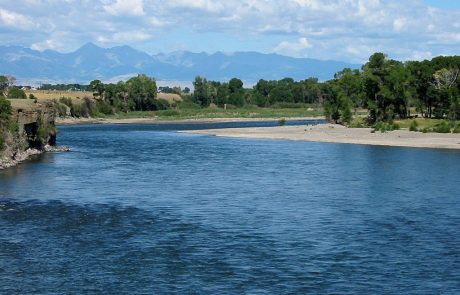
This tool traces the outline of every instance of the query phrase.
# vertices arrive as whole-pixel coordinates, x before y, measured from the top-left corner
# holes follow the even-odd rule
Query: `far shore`
[[[186,131],[179,131],[183,133],[209,135],[224,137],[260,139],[268,139],[289,140],[319,142],[386,146],[409,147],[448,149],[460,149],[460,134],[452,134],[411,132],[407,130],[399,130],[382,133],[379,131],[372,133],[370,128],[348,128],[341,125],[327,124],[322,124],[318,125],[289,126],[269,127],[243,128],[214,129]]]
[[[271,121],[277,121],[281,118],[202,118],[176,119],[158,118],[153,117],[151,118],[56,118],[56,125],[71,125],[94,124],[149,124],[172,123],[214,123],[237,122]],[[284,119],[287,121],[294,120],[324,120],[324,117],[288,117]]]

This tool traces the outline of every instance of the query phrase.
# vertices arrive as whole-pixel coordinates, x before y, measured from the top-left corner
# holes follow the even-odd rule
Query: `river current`
[[[49,153],[10,169],[0,171],[0,294],[340,294],[460,294],[460,151],[269,140],[237,139],[185,134],[175,131],[194,128],[240,127],[236,122],[230,125],[89,125],[60,127],[59,144],[71,146],[72,151],[67,153]],[[268,124],[251,122],[245,125]]]

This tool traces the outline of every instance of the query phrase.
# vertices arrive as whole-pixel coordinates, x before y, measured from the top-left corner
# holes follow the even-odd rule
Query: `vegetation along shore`
[[[45,147],[55,144],[57,131],[55,124],[80,124],[105,123],[120,124],[170,122],[208,122],[240,120],[279,120],[281,126],[285,119],[297,118],[302,119],[323,118],[341,126],[304,127],[286,127],[271,129],[252,129],[225,131],[199,131],[203,134],[265,138],[276,138],[406,146],[457,148],[460,129],[460,87],[459,78],[460,56],[440,56],[431,60],[402,62],[390,59],[384,53],[374,53],[361,69],[345,69],[335,74],[334,78],[323,82],[314,77],[299,81],[288,78],[277,80],[259,80],[253,87],[244,88],[241,79],[233,78],[226,82],[208,80],[200,75],[195,78],[194,89],[175,87],[157,87],[155,79],[141,74],[119,83],[104,83],[99,80],[93,80],[87,85],[74,84],[42,85],[40,89],[17,85],[14,76],[0,76],[0,139],[1,167],[13,165],[32,154],[44,151]],[[454,133],[449,135],[435,135],[431,133]]]

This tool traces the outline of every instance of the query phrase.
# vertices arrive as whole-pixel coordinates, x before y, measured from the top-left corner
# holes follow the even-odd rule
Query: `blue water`
[[[72,152],[48,154],[14,168],[0,171],[0,294],[7,294],[369,294],[460,294],[460,151],[266,140],[232,139],[178,133],[173,130],[190,128],[185,125],[93,125],[60,127],[59,144],[72,146]]]

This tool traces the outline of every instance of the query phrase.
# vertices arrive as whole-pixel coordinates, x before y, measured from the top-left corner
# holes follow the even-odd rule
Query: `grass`
[[[225,109],[209,108],[181,108],[159,111],[140,111],[125,113],[118,113],[114,115],[104,116],[104,118],[155,118],[159,120],[173,120],[196,119],[230,118],[282,118],[305,117],[323,117],[323,108],[311,108],[307,109],[303,108],[262,108],[251,106],[247,107],[238,108],[223,110]]]
[[[401,128],[405,128],[409,129],[411,125],[415,120],[418,130],[422,130],[426,128],[428,128],[426,129],[438,127],[436,126],[443,123],[441,122],[446,122],[446,120],[440,119],[419,118],[414,119],[396,120],[394,122],[398,124]],[[456,122],[457,127],[460,123],[460,121],[456,121]]]

